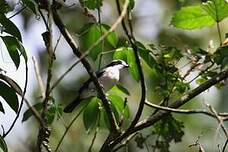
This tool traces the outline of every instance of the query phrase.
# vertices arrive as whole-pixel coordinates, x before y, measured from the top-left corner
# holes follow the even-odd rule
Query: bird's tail
[[[79,101],[82,101],[78,98],[80,97],[77,98],[74,100],[69,104],[65,107],[63,111],[66,113],[71,113],[81,102]]]

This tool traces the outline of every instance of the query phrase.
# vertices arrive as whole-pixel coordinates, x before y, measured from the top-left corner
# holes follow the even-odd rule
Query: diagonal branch
[[[142,114],[146,97],[146,88],[145,83],[144,76],[141,65],[140,60],[138,53],[138,49],[136,45],[136,41],[134,37],[133,32],[131,27],[133,26],[129,22],[131,31],[129,33],[126,25],[123,19],[122,22],[122,27],[131,45],[133,49],[136,61],[137,67],[139,72],[141,84],[141,97],[138,109],[136,114],[133,120],[130,125],[129,129],[133,128],[136,125],[140,118]],[[119,0],[116,0],[117,8],[119,15],[121,15],[120,3]]]
[[[63,74],[54,82],[52,88],[51,86],[51,90],[53,90],[67,74],[79,63],[80,63],[83,58],[87,57],[91,50],[103,41],[109,34],[115,30],[120,23],[121,23],[125,16],[126,15],[129,2],[129,0],[126,0],[124,5],[123,8],[122,12],[120,12],[120,15],[112,25],[109,30],[102,35],[99,39],[84,52],[77,61],[74,62],[64,73],[65,74]]]
[[[183,96],[179,99],[177,100],[168,107],[172,108],[178,108],[188,102],[195,97],[211,87],[217,83],[227,78],[228,78],[228,70],[227,70],[218,74],[212,78],[196,88],[190,91]],[[145,119],[140,122],[133,128],[132,128],[121,135],[114,140],[113,141],[110,146],[112,148],[121,141],[133,133],[151,126],[155,123],[160,120],[164,117],[168,115],[171,111],[159,111],[158,113]]]
[[[105,109],[107,113],[111,126],[111,132],[115,134],[116,133],[118,132],[118,126],[113,113],[111,109],[110,103],[107,98],[102,87],[97,78],[95,73],[92,69],[91,66],[86,58],[81,58],[82,54],[79,50],[79,49],[76,43],[73,39],[68,31],[65,27],[57,12],[55,8],[52,8],[53,12],[53,18],[56,25],[60,31],[62,35],[63,35],[67,42],[70,46],[73,51],[74,54],[79,58],[80,58],[83,65],[87,71],[91,78],[93,82],[97,89],[99,96],[101,99],[103,103]]]

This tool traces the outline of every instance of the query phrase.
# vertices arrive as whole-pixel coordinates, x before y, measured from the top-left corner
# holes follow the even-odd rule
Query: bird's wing
[[[64,108],[64,112],[68,113],[72,112],[80,103],[82,99],[83,101],[84,96],[83,98],[83,92],[90,89],[93,89],[94,85],[92,81],[92,78],[90,78],[86,81],[85,81],[78,91],[78,96],[68,105]],[[96,75],[98,78],[102,76],[102,75],[105,71],[106,70],[103,69],[99,70],[97,73],[96,71]],[[89,93],[86,93],[86,95],[89,95]]]

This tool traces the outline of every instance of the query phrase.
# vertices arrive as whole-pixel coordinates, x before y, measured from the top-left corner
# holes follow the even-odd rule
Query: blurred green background
[[[202,1],[196,0],[137,0],[132,14],[133,22],[133,27],[136,39],[147,44],[162,44],[168,46],[174,46],[183,49],[194,46],[206,49],[209,45],[209,41],[213,41],[215,46],[219,46],[217,31],[215,26],[198,30],[185,31],[174,28],[170,24],[171,16],[182,6],[198,4]],[[31,12],[23,10],[22,14],[17,16],[12,19],[22,32],[24,43],[29,55],[30,63],[29,90],[26,96],[32,104],[40,102],[40,90],[38,87],[31,58],[33,55],[39,63],[44,82],[46,80],[47,58],[45,48],[41,35],[45,30],[45,28],[40,17],[31,16]],[[198,147],[188,147],[199,139],[199,143],[202,144],[207,152],[212,152],[216,151],[223,146],[225,139],[223,133],[219,128],[216,120],[205,116],[196,114],[192,115],[174,114],[175,118],[184,122],[184,127],[185,134],[182,141],[178,143],[171,143],[170,151],[175,152],[193,152],[198,151]],[[31,118],[24,123],[18,122],[17,126],[6,140],[12,152],[16,151],[25,152],[33,151],[36,144],[38,129],[38,124],[34,118]],[[89,77],[83,67],[80,63],[70,72],[54,91],[52,95],[57,103],[65,105],[73,99],[81,83]],[[62,144],[59,151],[68,152],[87,151],[90,145],[94,133],[87,134],[82,121],[81,116],[69,131]],[[60,10],[61,16],[68,29],[77,41],[79,29],[85,24],[93,21],[92,19],[83,15],[83,11],[78,2],[73,0],[67,0],[67,6]],[[209,103],[221,112],[226,112],[228,105],[227,100],[228,96],[226,92],[228,88],[225,86],[221,91],[213,87],[184,106],[184,108],[206,108],[205,103]],[[54,64],[53,76],[55,81],[76,59],[71,50],[62,37],[59,45],[56,51],[56,60]],[[128,89],[131,94],[127,101],[131,111],[131,119],[136,112],[140,95],[140,85],[126,73],[121,77],[121,83]],[[50,142],[51,148],[55,148],[63,133],[66,126],[78,111],[77,110],[72,114],[64,114],[59,120],[55,120],[51,127],[53,127]],[[148,100],[154,103],[159,103],[161,97],[154,91],[156,84],[161,82],[161,78],[148,69],[145,64],[144,68],[147,86],[147,96]],[[105,0],[101,12],[101,22],[112,26],[118,16],[116,6],[113,0]],[[107,136],[108,131],[100,128],[92,151],[98,151]],[[146,145],[142,148],[138,148],[134,139],[128,144],[128,152],[134,152],[138,151],[142,152],[147,151]],[[125,40],[125,35],[120,25],[116,31],[121,38],[120,42]],[[101,64],[105,65],[110,62],[112,54],[104,56]],[[226,20],[221,23],[222,33],[228,31],[228,22]],[[155,143],[157,136],[149,136],[147,142],[149,146]],[[153,109],[146,107],[142,118],[151,114]],[[152,127],[141,131],[144,137],[152,132]],[[56,27],[54,33],[54,41],[58,41],[59,33]],[[95,62],[93,69],[98,69],[98,62]],[[10,72],[14,77],[16,72],[12,69]],[[90,12],[97,17],[97,11]],[[1,116],[6,122],[6,116]],[[197,84],[192,84],[193,89]],[[16,7],[14,12],[20,9]],[[15,1],[11,1],[13,6]],[[12,117],[10,113],[7,117]]]

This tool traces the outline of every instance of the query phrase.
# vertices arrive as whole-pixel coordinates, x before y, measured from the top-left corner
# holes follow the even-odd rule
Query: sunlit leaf
[[[114,86],[109,92],[117,94],[121,94],[121,93],[126,95],[130,95],[130,93],[126,88],[119,84],[118,84]]]
[[[127,49],[124,47],[120,47],[122,48],[117,48],[113,56],[113,59],[120,59],[126,61],[127,61],[127,54],[126,56]]]
[[[228,2],[225,0],[211,0],[207,1],[208,2],[203,3],[202,7],[216,22],[220,22],[221,21],[228,16]]]
[[[22,41],[21,34],[20,32],[14,23],[8,19],[5,15],[0,13],[0,23],[4,28],[4,32],[8,33],[16,37],[21,41]]]
[[[178,28],[190,30],[193,29],[197,29],[202,28],[208,26],[212,26],[215,22],[211,16],[207,14],[199,4],[198,6],[194,6],[182,7],[181,10],[177,11],[172,18],[171,23],[173,26]]]
[[[17,113],[19,107],[18,98],[14,90],[15,89],[13,89],[6,84],[4,82],[0,81],[0,95],[7,103],[13,110]]]
[[[4,152],[8,152],[8,149],[3,137],[1,135],[0,137],[0,152],[2,150]]]
[[[113,46],[113,47],[117,47],[116,46],[118,42],[118,38],[116,33],[115,32],[111,32],[107,37],[107,42]],[[108,25],[104,24],[102,24],[102,29],[103,33],[109,32],[108,31],[110,28]]]
[[[129,118],[130,115],[128,106],[126,105],[125,105],[124,101],[121,97],[117,95],[111,94],[112,95],[108,95],[108,98],[111,102],[113,109],[114,107],[117,112],[118,116],[117,118],[121,118],[120,117],[122,114],[125,118]]]
[[[101,108],[100,111],[100,119],[99,123],[100,127],[106,129],[110,130],[111,127],[110,122],[110,121],[104,108]]]
[[[130,73],[134,79],[138,82],[140,78],[136,62],[135,56],[132,48],[128,47],[123,47],[116,49],[116,50],[113,56],[113,59],[120,59],[126,61],[127,61],[128,65],[129,65],[129,69]]]
[[[85,128],[87,132],[87,133],[91,133],[89,132],[94,129],[97,124],[99,117],[100,113],[99,106],[99,102],[100,100],[98,98],[94,97],[95,98],[90,98],[90,99],[89,103],[84,111],[83,116],[83,121]]]
[[[81,40],[83,48],[82,50],[87,51],[85,50],[89,49],[92,45],[93,47],[89,54],[90,57],[94,60],[96,60],[98,56],[102,51],[102,46],[103,44],[101,43],[95,46],[93,46],[95,42],[97,42],[97,41],[103,34],[107,32],[110,27],[108,25],[102,24],[101,25],[97,24],[93,24],[89,23],[82,27],[82,28],[79,32],[79,34],[81,38],[80,40]],[[111,32],[104,40],[105,44],[108,44],[114,47],[116,46],[118,42],[118,38],[115,32]]]
[[[136,62],[135,56],[132,48],[127,48],[128,52],[127,50],[127,62],[130,68],[129,67],[130,72],[134,79],[138,82],[140,79],[139,73]]]

